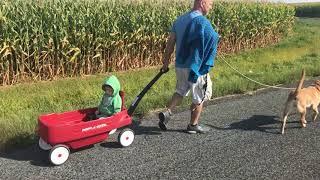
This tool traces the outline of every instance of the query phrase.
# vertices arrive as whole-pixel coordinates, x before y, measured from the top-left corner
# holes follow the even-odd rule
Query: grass
[[[60,112],[96,106],[99,102],[102,93],[101,88],[101,84],[104,78],[111,74],[101,74],[103,75],[89,76],[78,78],[70,78],[38,83],[29,83],[10,86],[0,88],[0,138],[0,149],[5,149],[12,147],[21,147],[35,143],[37,138],[35,131],[37,124],[37,117],[41,114],[56,112]],[[271,47],[244,52],[226,57],[226,61],[246,75],[258,81],[272,85],[293,82],[298,80],[302,68],[306,68],[308,76],[320,76],[320,53],[318,43],[320,40],[320,19],[305,19],[299,19],[295,27],[295,33],[280,43]],[[223,96],[229,94],[241,93],[254,90],[262,87],[243,78],[238,74],[229,68],[220,57],[215,61],[215,66],[211,72],[211,77],[214,84],[213,89],[214,97]],[[136,114],[144,114],[164,107],[174,91],[175,83],[175,74],[172,66],[171,70],[160,79],[146,95],[137,108]],[[157,73],[159,67],[153,67],[134,71],[113,73],[119,78],[123,89],[126,93],[126,103],[127,107],[135,97],[144,87]],[[181,108],[186,108],[191,100],[186,98]]]
[[[316,76],[320,74],[320,52],[318,48],[318,42],[320,39],[319,35],[320,30],[315,27],[320,25],[319,19],[304,19],[298,21],[295,29],[295,33],[291,37],[272,47],[242,53],[228,58],[228,62],[246,75],[252,78],[271,85],[286,83],[296,80],[300,74],[302,67],[306,68],[310,76]],[[216,67],[215,78],[216,85],[214,91],[216,96],[221,96],[226,94],[239,93],[259,88],[260,86],[249,81],[241,77],[218,59],[218,63]],[[224,88],[227,87],[235,86],[238,88]]]

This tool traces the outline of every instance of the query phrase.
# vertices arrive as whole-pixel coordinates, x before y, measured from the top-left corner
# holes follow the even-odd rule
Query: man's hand
[[[169,62],[163,62],[163,64],[162,68],[161,68],[163,72],[166,72],[168,69]]]

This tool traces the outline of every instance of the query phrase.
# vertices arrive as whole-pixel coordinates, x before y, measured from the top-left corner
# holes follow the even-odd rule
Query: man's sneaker
[[[187,128],[187,132],[191,134],[201,133],[205,133],[209,131],[210,129],[209,127],[201,126],[197,124],[198,125],[193,125],[189,124]]]
[[[165,130],[163,131],[167,130],[167,126],[166,126],[168,122],[170,119],[171,114],[168,110],[164,112],[160,112],[159,115],[159,122],[158,126],[159,124],[160,129]]]

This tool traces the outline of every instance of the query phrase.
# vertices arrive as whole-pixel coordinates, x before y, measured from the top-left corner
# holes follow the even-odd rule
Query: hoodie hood
[[[113,88],[113,92],[112,96],[114,96],[118,94],[119,94],[120,89],[121,89],[119,80],[118,80],[116,76],[113,75],[111,76],[108,78],[107,77],[103,85],[108,85],[112,87]]]
[[[112,96],[110,96],[105,93],[104,94],[98,107],[99,115],[100,117],[104,117],[111,116],[116,113],[121,111],[122,104],[122,100],[119,94],[120,89],[121,89],[119,80],[115,77],[117,76],[111,76],[105,80],[103,84],[104,85],[108,85],[112,87],[113,88],[113,92]]]

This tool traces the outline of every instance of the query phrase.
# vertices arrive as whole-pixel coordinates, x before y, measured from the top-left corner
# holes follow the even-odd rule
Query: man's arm
[[[170,58],[172,53],[173,53],[175,44],[176,42],[176,37],[175,33],[171,32],[168,40],[166,46],[163,58],[163,65],[162,69],[165,70],[167,70],[168,69],[169,61]]]

